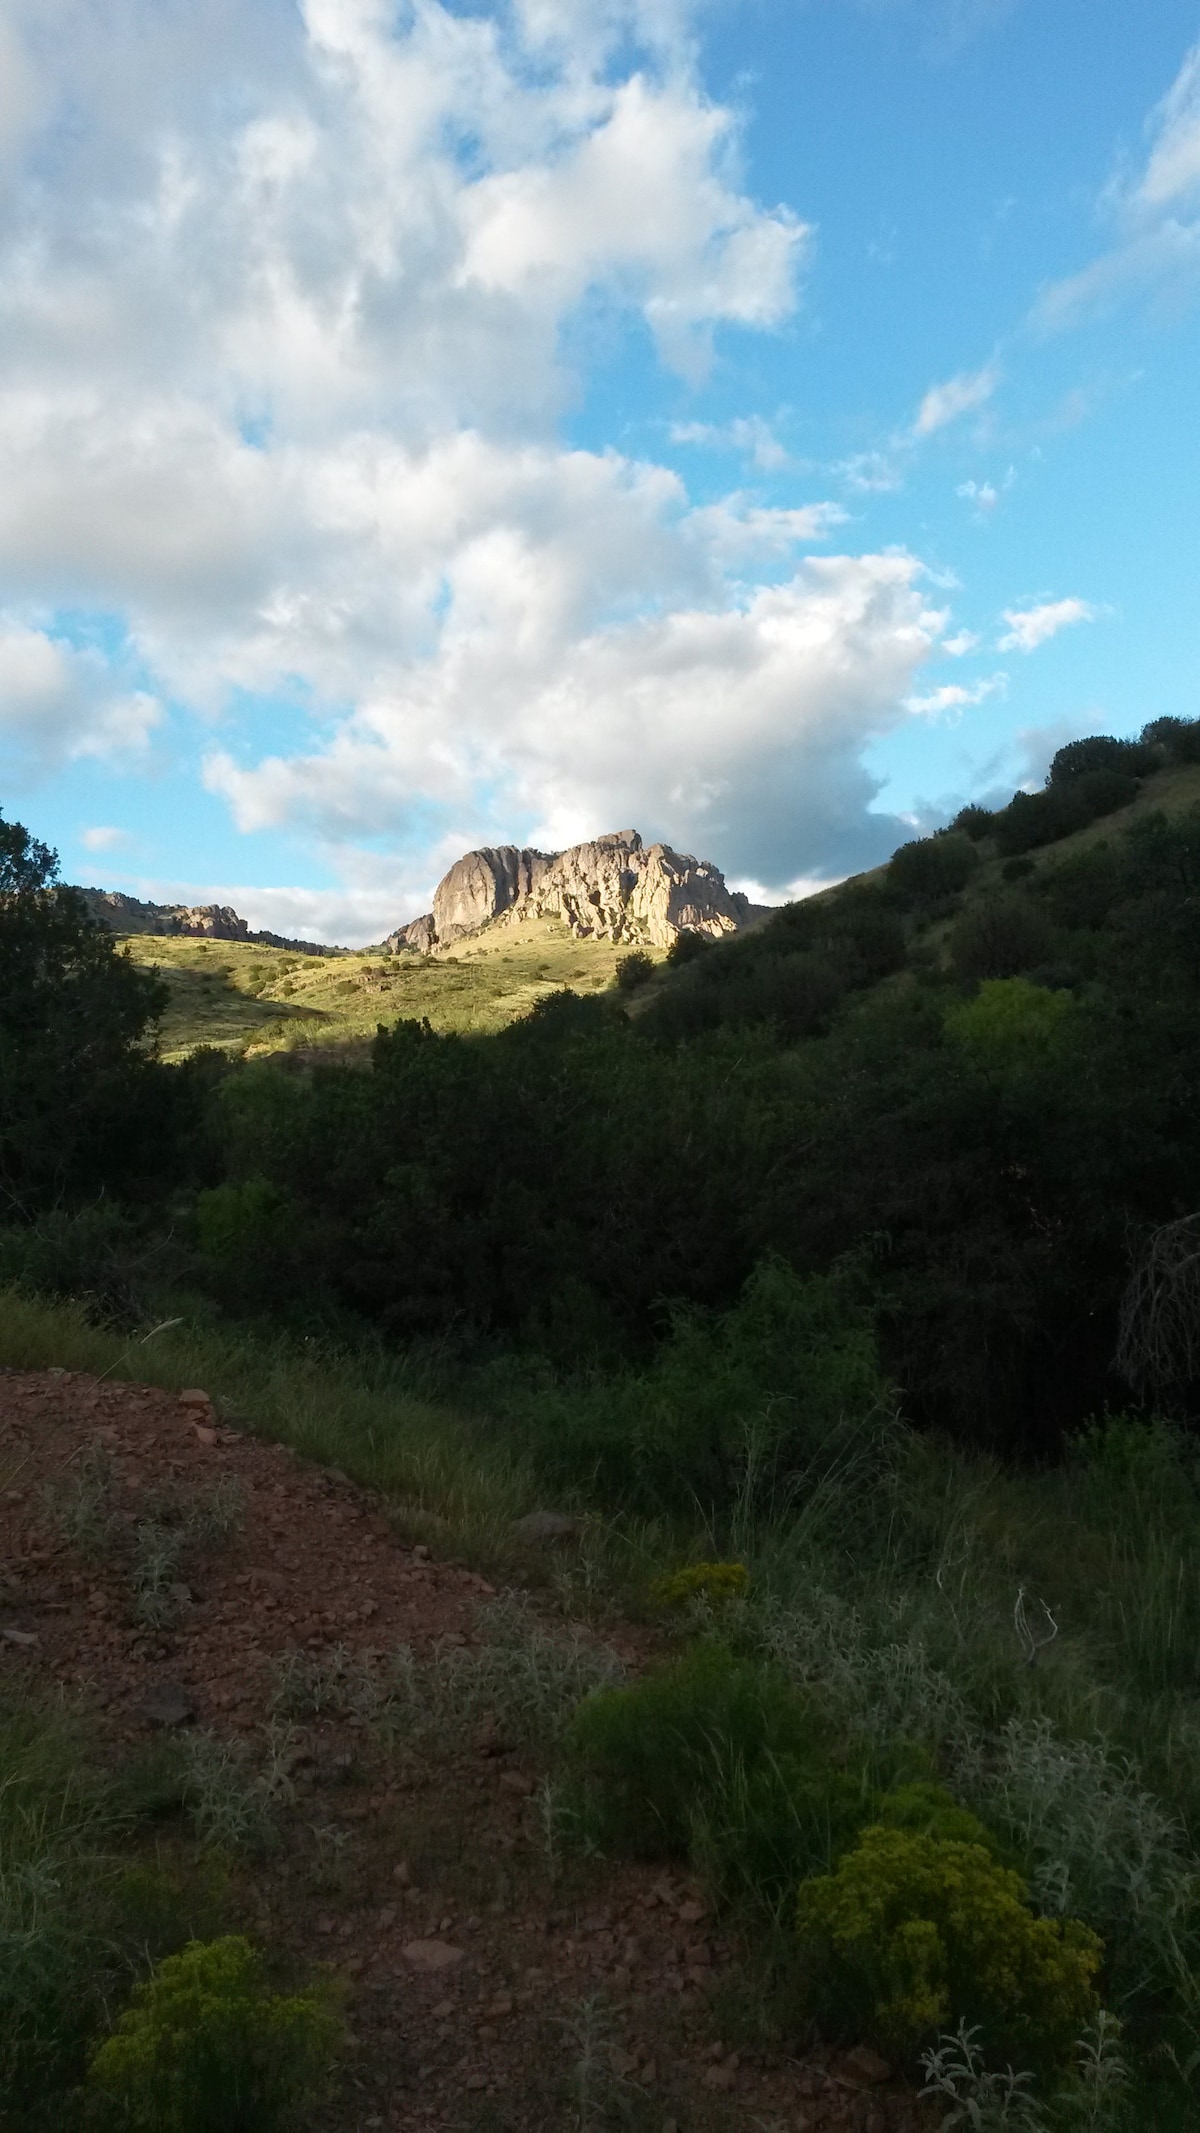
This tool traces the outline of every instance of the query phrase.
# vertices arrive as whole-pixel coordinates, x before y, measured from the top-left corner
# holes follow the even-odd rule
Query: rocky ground
[[[235,1869],[229,1891],[239,1925],[309,1968],[331,1964],[345,1978],[352,2044],[321,2128],[412,2128],[427,2133],[537,2133],[622,2125],[657,2133],[806,2133],[810,2127],[910,2133],[923,2122],[910,2094],[869,2051],[804,2057],[737,2049],[740,1952],[687,1880],[653,1868],[561,1857],[545,1843],[539,1772],[489,1723],[445,1751],[404,1754],[340,1711],[279,1715],[280,1665],[338,1656],[368,1672],[401,1644],[425,1660],[473,1643],[496,1590],[476,1572],[404,1541],[388,1509],[336,1475],[225,1425],[205,1399],[59,1373],[0,1372],[0,1666],[82,1695],[103,1744],[116,1753],[186,1729],[231,1746],[233,1768],[278,1768],[277,1844]],[[147,1504],[197,1499],[233,1507],[231,1532],[194,1551],[144,1599],[155,1570],[83,1530],[98,1477],[108,1490],[106,1515],[127,1535]],[[628,1666],[645,1658],[646,1633],[631,1625],[604,1633]],[[48,1504],[48,1489],[74,1508],[75,1538]],[[546,1601],[546,1625],[567,1630]]]

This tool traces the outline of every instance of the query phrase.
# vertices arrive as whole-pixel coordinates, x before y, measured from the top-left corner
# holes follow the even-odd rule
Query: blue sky
[[[627,825],[696,851],[773,898],[866,865],[971,797],[1005,798],[1074,733],[1131,730],[1162,712],[1199,715],[1200,5],[1158,0],[1120,11],[1072,0],[511,0],[466,6],[354,0],[10,0],[0,17],[0,805],[59,846],[66,875],[158,897],[233,900],[254,922],[346,941],[369,941],[424,906],[442,868],[467,845],[504,839],[555,845]]]

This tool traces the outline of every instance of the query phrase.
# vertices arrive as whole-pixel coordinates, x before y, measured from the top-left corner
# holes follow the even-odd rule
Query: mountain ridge
[[[716,938],[745,930],[766,912],[739,891],[729,889],[719,868],[657,841],[647,847],[637,830],[620,830],[553,853],[512,845],[476,848],[458,859],[438,884],[431,911],[395,930],[383,944],[394,952],[434,953],[495,923],[518,925],[531,918],[560,918],[577,937],[667,948],[685,931]]]

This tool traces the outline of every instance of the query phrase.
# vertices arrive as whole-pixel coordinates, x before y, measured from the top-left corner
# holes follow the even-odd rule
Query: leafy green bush
[[[678,933],[668,948],[666,959],[669,964],[674,967],[693,962],[704,956],[713,945],[712,936],[693,928],[685,928]]]
[[[645,951],[635,950],[618,959],[615,966],[615,977],[618,988],[625,991],[632,991],[645,984],[654,974],[654,964],[652,959]]]
[[[954,818],[951,826],[952,830],[966,835],[976,842],[991,834],[994,824],[993,812],[979,804],[972,803],[962,808]]]
[[[669,1333],[648,1368],[611,1381],[534,1395],[523,1402],[523,1419],[533,1422],[537,1455],[548,1473],[572,1483],[584,1472],[613,1495],[651,1509],[725,1505],[744,1498],[763,1500],[802,1487],[809,1471],[822,1471],[842,1451],[886,1435],[891,1413],[888,1389],[879,1369],[871,1324],[838,1277],[802,1277],[774,1258],[755,1268],[733,1308],[719,1316],[681,1308],[672,1312]]]
[[[946,1016],[946,1032],[981,1065],[1007,1072],[1052,1057],[1062,1043],[1069,1028],[1072,1002],[1070,994],[1037,985],[1020,976],[984,980],[974,999],[951,1008]]]
[[[1015,856],[1058,841],[1085,826],[1092,818],[1092,813],[1078,789],[1078,781],[1073,781],[1033,793],[1017,792],[1007,807],[997,813],[995,831],[998,848],[1002,857]]]
[[[1145,740],[1122,740],[1111,736],[1095,735],[1072,742],[1059,749],[1051,760],[1046,782],[1048,786],[1058,786],[1088,777],[1118,775],[1135,781],[1155,767],[1154,749]]]
[[[812,2011],[836,2028],[858,2032],[865,2025],[884,2047],[909,2056],[958,2019],[981,2024],[992,2052],[1017,2055],[1017,2063],[1054,2064],[1098,2008],[1094,1982],[1104,1952],[1099,1938],[1079,1922],[1035,1918],[1019,1876],[997,1863],[985,1846],[878,1825],[867,1828],[831,1873],[802,1883],[797,1902],[797,1922]]]
[[[1045,961],[1053,948],[1053,931],[1043,911],[1027,896],[1016,893],[1002,893],[985,898],[961,913],[954,926],[950,941],[951,961],[957,976],[969,980],[1013,978]]]
[[[979,864],[979,856],[971,835],[951,830],[928,838],[911,841],[899,847],[888,865],[888,883],[905,894],[923,900],[939,898],[962,890]]]
[[[243,1937],[230,1936],[208,1943],[195,1942],[158,1965],[149,1980],[136,1988],[132,2003],[91,2061],[89,2077],[93,2090],[108,2103],[123,2133],[269,2133],[320,2092],[339,2038],[340,2024],[329,1988],[288,1996],[273,1994],[266,1985],[261,1959]]]

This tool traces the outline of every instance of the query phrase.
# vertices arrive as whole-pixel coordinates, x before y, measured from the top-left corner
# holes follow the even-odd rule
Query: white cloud
[[[982,520],[989,518],[998,506],[1002,495],[1008,493],[1016,484],[1017,478],[1016,469],[1010,465],[999,487],[991,481],[976,482],[973,478],[956,485],[955,495],[973,505],[976,517]]]
[[[1176,80],[1152,118],[1153,145],[1144,170],[1131,198],[1135,206],[1145,211],[1155,212],[1185,205],[1200,206],[1200,42],[1188,52]]]
[[[854,454],[835,465],[834,472],[841,476],[851,490],[863,493],[886,493],[898,491],[903,485],[903,475],[897,458],[906,440],[897,440],[891,452],[875,449]]]
[[[939,649],[953,658],[962,657],[976,648],[980,640],[978,634],[962,628],[952,636],[943,639]]]
[[[140,755],[162,717],[161,705],[147,693],[116,688],[104,662],[91,650],[80,651],[22,623],[0,623],[0,748],[19,774],[41,773],[85,757],[117,759]]]
[[[576,388],[567,351],[632,328],[686,375],[696,375],[724,325],[771,331],[792,312],[811,232],[794,212],[752,201],[739,174],[737,123],[695,80],[685,0],[499,0],[482,12],[421,0],[401,12],[374,0],[216,0],[199,13],[146,0],[8,0],[19,108],[0,140],[17,173],[0,197],[0,560],[15,633],[0,722],[25,755],[43,763],[143,749],[170,696],[211,723],[207,778],[243,829],[296,824],[319,836],[350,900],[385,896],[363,853],[373,835],[391,840],[390,897],[421,894],[448,858],[481,836],[538,835],[552,843],[633,820],[765,879],[867,862],[887,840],[858,751],[896,719],[943,628],[911,556],[801,557],[845,515],[829,501],[768,508],[737,492],[697,510],[669,467],[557,443],[558,418]],[[131,691],[99,652],[72,651],[45,620],[62,609],[115,621],[146,689]],[[749,415],[729,426],[730,443],[770,472],[781,449],[765,421]],[[265,697],[284,740],[257,748],[241,704]]]
[[[923,398],[912,426],[912,435],[918,439],[930,436],[966,414],[982,406],[992,397],[999,381],[999,372],[994,364],[988,364],[976,372],[962,373],[930,388]]]
[[[905,707],[911,712],[933,718],[952,715],[980,703],[997,694],[1004,694],[1007,687],[1007,676],[1001,672],[971,685],[944,684],[925,694],[910,696]]]
[[[998,650],[1031,653],[1066,627],[1095,619],[1097,610],[1084,600],[1072,597],[1036,605],[1026,609],[1009,609],[1004,611],[1004,620],[1010,627],[997,641]]]
[[[128,832],[118,827],[110,826],[95,826],[83,829],[80,836],[80,844],[90,852],[101,853],[121,849],[131,844],[133,840]]]
[[[756,467],[765,472],[776,472],[790,465],[790,455],[775,434],[769,423],[759,416],[736,418],[722,425],[693,421],[671,423],[669,434],[672,442],[693,445],[718,451],[733,451],[747,455]]]
[[[855,760],[866,739],[896,722],[914,673],[929,655],[946,618],[927,604],[911,557],[809,558],[790,580],[717,605],[682,607],[572,636],[547,660],[539,626],[513,634],[504,611],[515,575],[537,611],[540,571],[506,564],[479,579],[468,629],[451,629],[438,653],[406,690],[363,705],[317,753],[241,767],[226,751],[213,754],[207,775],[245,828],[303,822],[327,837],[350,823],[381,829],[403,823],[415,793],[434,794],[461,847],[518,823],[533,841],[556,848],[631,820],[645,832],[717,854],[728,867],[782,882],[794,876],[798,838],[817,866],[837,867],[843,847],[868,841],[857,815],[873,790]]]
[[[1166,284],[1189,290],[1200,289],[1200,42],[1188,50],[1176,79],[1148,120],[1149,150],[1137,173],[1122,171],[1106,189],[1102,207],[1114,230],[1111,244],[1082,269],[1047,286],[1032,312],[1035,327],[1055,331],[1109,307],[1134,291]]]

